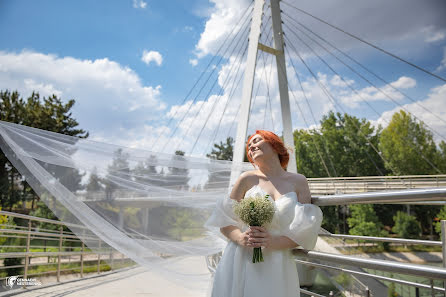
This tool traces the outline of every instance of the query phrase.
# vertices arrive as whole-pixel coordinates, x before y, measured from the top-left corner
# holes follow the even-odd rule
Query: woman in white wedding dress
[[[292,297],[300,296],[298,275],[291,249],[300,246],[306,249],[312,249],[316,242],[322,219],[322,213],[319,207],[311,204],[311,197],[307,181],[303,175],[291,173],[286,171],[289,158],[288,152],[280,138],[272,132],[261,130],[257,130],[255,134],[248,139],[247,148],[248,159],[259,169],[242,173],[233,187],[229,197],[218,202],[217,206],[207,223],[207,227],[218,227],[229,242],[224,250],[223,255],[217,267],[210,292],[212,297]],[[265,195],[269,194],[277,208],[272,221],[267,227],[250,227],[244,224],[234,213],[232,208],[233,204],[242,199],[257,194]],[[254,247],[262,247],[264,262],[252,263],[252,255]]]

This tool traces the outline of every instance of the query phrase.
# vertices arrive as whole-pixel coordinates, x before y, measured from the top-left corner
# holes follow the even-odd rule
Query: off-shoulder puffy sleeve
[[[233,206],[236,201],[231,199],[228,195],[217,200],[216,206],[208,220],[206,221],[205,226],[208,229],[213,230],[231,225],[241,228],[242,224],[239,218],[235,214],[233,210]]]
[[[318,206],[311,204],[306,204],[296,203],[294,211],[294,216],[291,221],[289,225],[283,228],[282,234],[288,237],[300,246],[301,246],[305,249],[311,249],[315,246],[322,221],[323,215],[321,210]]]

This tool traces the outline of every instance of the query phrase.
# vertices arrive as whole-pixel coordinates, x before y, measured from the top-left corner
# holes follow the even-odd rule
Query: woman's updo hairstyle
[[[262,138],[272,146],[274,150],[278,155],[281,166],[284,169],[286,169],[289,161],[289,155],[288,151],[283,142],[276,134],[270,131],[262,130],[257,130],[254,134],[250,136],[247,142],[246,149],[246,153],[249,161],[254,165],[254,162],[247,152],[249,152],[248,145],[250,142],[252,137],[257,134],[261,136],[262,136]]]

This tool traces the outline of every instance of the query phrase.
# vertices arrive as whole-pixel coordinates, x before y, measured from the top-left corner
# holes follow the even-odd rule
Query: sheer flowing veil
[[[206,273],[206,269],[197,271],[188,261],[194,257],[201,257],[204,267],[206,267],[204,256],[215,254],[222,250],[225,244],[216,230],[210,230],[205,227],[205,223],[219,199],[227,198],[231,170],[244,171],[253,169],[250,163],[236,164],[231,162],[168,154],[135,149],[83,139],[0,121],[0,147],[12,164],[17,169],[46,205],[93,251],[99,251],[105,244],[99,245],[100,240],[110,247],[124,254],[139,264],[183,285],[197,287],[208,281],[211,273]]]

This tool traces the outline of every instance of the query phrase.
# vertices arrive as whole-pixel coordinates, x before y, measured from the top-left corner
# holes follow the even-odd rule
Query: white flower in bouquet
[[[234,213],[246,224],[250,226],[259,226],[263,227],[271,222],[273,218],[275,211],[275,206],[273,202],[268,199],[269,195],[262,196],[260,193],[255,195],[246,197],[239,202],[234,205]],[[263,262],[263,257],[262,252],[260,247],[254,248],[253,263],[259,262]]]

